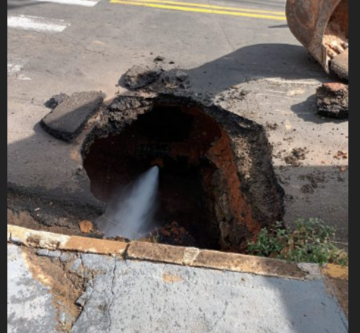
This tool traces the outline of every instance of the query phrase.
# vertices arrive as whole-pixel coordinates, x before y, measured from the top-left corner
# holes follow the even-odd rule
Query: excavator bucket
[[[348,4],[349,0],[287,0],[286,9],[286,14],[289,28],[293,34],[303,46],[305,46],[312,55],[322,66],[327,73],[334,72],[342,79],[348,80]]]

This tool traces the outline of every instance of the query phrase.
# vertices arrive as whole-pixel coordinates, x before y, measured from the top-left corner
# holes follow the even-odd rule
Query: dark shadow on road
[[[8,10],[15,9],[28,6],[37,5],[47,3],[45,2],[37,2],[25,0],[8,0],[7,6],[8,8]]]
[[[209,95],[218,95],[232,86],[246,82],[260,80],[270,78],[276,78],[288,80],[301,81],[312,79],[318,80],[322,83],[332,80],[337,81],[338,79],[331,75],[327,75],[322,68],[312,57],[304,47],[296,45],[282,44],[258,44],[245,47],[193,69],[182,69],[180,70],[187,73],[191,85],[190,89],[195,92],[199,92]],[[314,95],[307,100],[292,106],[291,109],[297,116],[308,122],[321,123],[328,122],[340,123],[340,120],[325,118],[316,115],[317,111],[316,100]],[[125,73],[119,80],[118,85],[126,88],[124,84]],[[171,69],[168,73],[174,73],[179,69]],[[316,89],[314,85],[314,94]]]
[[[348,121],[348,119],[336,119],[327,117],[323,117],[317,114],[316,95],[312,95],[306,100],[297,104],[295,104],[291,106],[291,110],[300,118],[301,118],[306,121],[309,121],[314,123],[321,124],[325,122],[331,122],[335,124],[339,124],[343,122]],[[316,114],[316,117],[314,117],[314,114]]]
[[[192,90],[215,95],[225,90],[231,86],[252,80],[257,80],[267,78],[280,78],[289,80],[316,79],[322,82],[327,81],[327,76],[319,64],[314,61],[305,48],[297,45],[283,44],[259,44],[244,47],[224,56],[193,69],[181,69],[189,75]],[[124,75],[120,78],[119,83],[123,86],[124,79]]]
[[[296,45],[282,44],[258,44],[239,49],[225,56],[203,65],[197,68],[187,71],[191,80],[192,87],[196,89],[204,88],[211,91],[216,94],[226,89],[231,86],[254,79],[271,78],[281,78],[289,80],[312,79],[316,78],[322,81],[326,81],[326,75],[319,64],[315,63],[305,48]]]
[[[270,26],[267,28],[288,28],[288,25],[286,24],[282,24],[284,25],[278,25]]]

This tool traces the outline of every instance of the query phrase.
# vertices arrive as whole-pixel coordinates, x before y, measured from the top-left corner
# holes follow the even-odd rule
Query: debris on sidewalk
[[[319,87],[316,92],[317,100],[318,114],[322,116],[333,118],[342,119],[348,118],[348,85],[340,83],[326,83]]]

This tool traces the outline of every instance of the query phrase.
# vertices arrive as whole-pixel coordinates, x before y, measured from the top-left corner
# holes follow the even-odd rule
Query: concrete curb
[[[59,250],[80,252],[118,256],[122,258],[128,245],[127,243],[108,240],[105,241],[100,239],[89,238],[76,236],[70,236],[58,234],[42,231],[38,231],[12,225],[8,225],[7,237],[8,242],[29,247],[40,248],[51,250]]]
[[[7,238],[8,242],[29,247],[40,248],[51,250],[58,250],[109,255],[123,258],[129,260],[142,260],[180,265],[238,272],[300,280],[311,280],[323,278],[326,275],[335,277],[340,271],[343,279],[346,269],[339,266],[331,265],[332,269],[321,269],[319,265],[315,264],[293,263],[282,260],[232,253],[223,252],[208,250],[203,250],[196,248],[175,246],[145,242],[140,242],[136,241],[128,243],[109,240],[98,239],[75,236],[69,236],[42,231],[38,231],[12,225],[8,225],[7,234]]]
[[[167,245],[142,242],[131,242],[126,255],[127,259],[149,260],[150,261],[170,263],[181,265],[239,272],[254,273],[252,274],[280,277],[304,280],[307,279],[309,274],[303,270],[296,264],[280,260],[259,257],[239,254],[222,252],[209,250],[202,250],[195,248],[172,246]],[[314,265],[314,271],[318,270],[317,265]]]

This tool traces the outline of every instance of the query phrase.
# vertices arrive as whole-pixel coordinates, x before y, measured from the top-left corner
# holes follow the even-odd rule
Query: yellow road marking
[[[128,5],[140,6],[153,8],[168,9],[190,12],[196,12],[214,14],[234,16],[250,17],[253,18],[269,19],[285,21],[287,17],[275,16],[271,15],[255,14],[249,13],[219,10],[205,9],[185,7],[166,5],[156,4],[144,2],[126,1],[114,0],[109,1],[112,3]]]
[[[208,9],[220,9],[232,11],[237,11],[255,13],[269,14],[282,16],[285,17],[285,12],[277,11],[260,10],[256,9],[248,9],[236,7],[228,7],[213,5],[201,4],[185,2],[180,2],[164,0],[130,0],[133,2],[155,3],[160,3],[172,5],[177,5],[191,7],[202,7]],[[110,2],[127,1],[125,0],[114,0]]]

